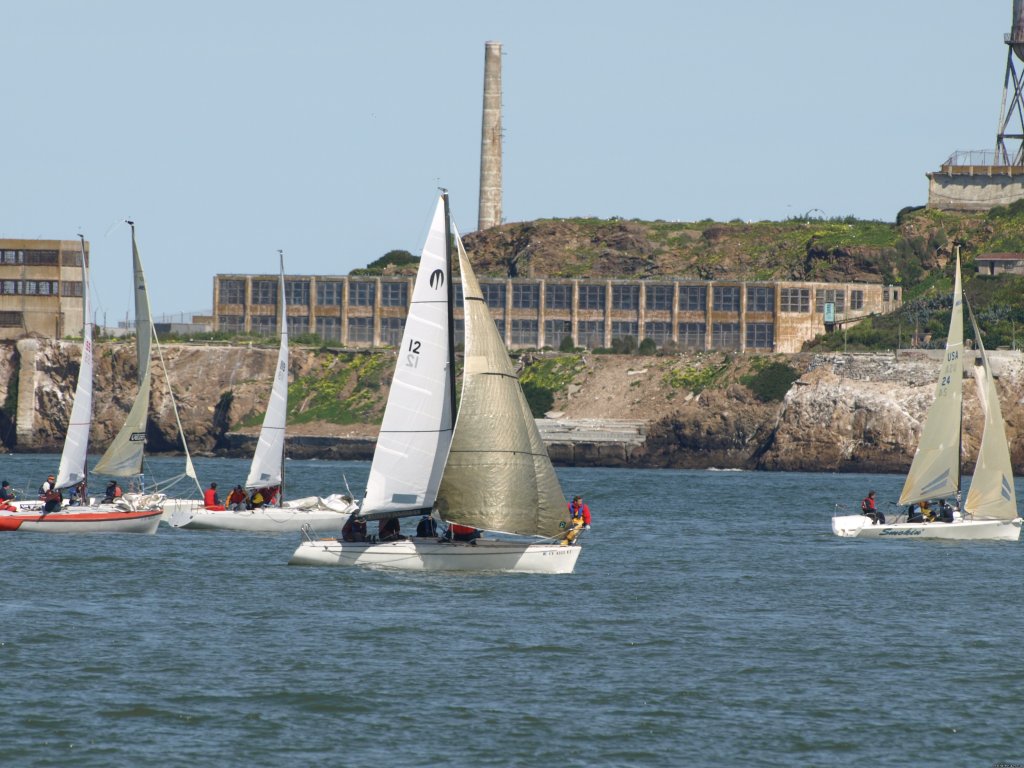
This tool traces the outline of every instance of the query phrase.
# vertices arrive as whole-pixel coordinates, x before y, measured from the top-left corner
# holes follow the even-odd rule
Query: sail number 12
[[[417,368],[421,346],[421,341],[411,339],[409,342],[409,351],[406,358],[406,367]]]

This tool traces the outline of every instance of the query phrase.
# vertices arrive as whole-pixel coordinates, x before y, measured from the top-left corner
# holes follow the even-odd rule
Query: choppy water
[[[829,533],[829,515],[835,499],[854,506],[871,485],[883,506],[899,492],[901,477],[649,470],[559,470],[566,493],[583,492],[596,522],[573,576],[395,574],[357,569],[288,567],[299,536],[192,532],[163,528],[154,536],[8,534],[0,538],[0,765],[321,766],[907,766],[990,766],[998,762],[1024,762],[1024,741],[1019,716],[1024,700],[1018,652],[1024,629],[1019,586],[1024,550],[1021,544],[840,540]],[[287,465],[291,495],[337,490],[342,472],[360,493],[368,464],[294,461]],[[0,473],[16,485],[34,487],[56,464],[56,457],[0,456]],[[245,461],[199,460],[200,477],[229,486],[245,477]]]

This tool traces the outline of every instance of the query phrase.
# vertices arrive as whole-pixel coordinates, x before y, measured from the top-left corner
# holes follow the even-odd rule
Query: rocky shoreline
[[[549,418],[537,421],[554,463],[563,466],[711,468],[832,472],[904,472],[910,464],[920,432],[921,420],[932,399],[942,351],[934,350],[879,353],[771,356],[788,362],[800,375],[780,402],[762,402],[739,379],[745,359],[709,355],[652,357],[586,356],[573,382],[559,396]],[[250,457],[257,428],[231,425],[252,422],[266,396],[276,351],[238,346],[175,345],[164,349],[182,421],[193,453]],[[0,437],[6,450],[59,452],[77,369],[75,344],[29,339],[0,348]],[[130,344],[97,344],[95,420],[91,444],[99,451],[111,439],[127,408],[134,380]],[[377,430],[375,423],[340,425],[319,421],[290,425],[286,451],[295,458],[370,459]],[[1024,419],[1024,365],[1018,352],[991,352],[1015,467],[1024,466],[1024,451],[1018,439]],[[151,452],[175,451],[177,430],[165,380],[155,376],[148,441]],[[737,373],[697,392],[678,386],[672,374],[684,366],[731,366]],[[964,386],[964,452],[969,464],[975,458],[981,435],[980,411],[972,378]],[[292,377],[315,375],[328,361],[323,350],[294,350],[292,357]],[[383,404],[387,386],[379,385],[373,396]]]

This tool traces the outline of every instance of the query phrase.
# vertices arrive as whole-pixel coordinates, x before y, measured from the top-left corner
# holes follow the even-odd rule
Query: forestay
[[[445,221],[445,202],[442,197],[437,204],[422,253],[387,403],[375,449],[361,511],[370,520],[410,511],[429,510],[434,503],[452,436],[451,334],[450,329],[451,273]]]
[[[438,495],[438,509],[443,520],[499,532],[553,537],[565,532],[566,502],[545,447],[502,340],[497,331],[468,258],[456,232],[455,237],[462,280],[465,322],[465,355],[461,398],[451,448]]]
[[[280,338],[279,349],[271,393],[246,483],[247,488],[269,487],[283,484],[283,461],[287,412],[288,378],[288,334],[283,259],[283,254],[280,259],[279,297]]]
[[[916,503],[922,500],[955,496],[960,490],[960,445],[963,366],[963,317],[959,253],[956,262],[951,319],[944,357],[933,403],[927,414],[926,420],[914,458],[899,500],[900,505]]]

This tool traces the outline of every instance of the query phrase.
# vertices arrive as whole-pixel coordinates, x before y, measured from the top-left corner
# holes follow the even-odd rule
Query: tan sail
[[[491,531],[552,537],[564,532],[568,522],[566,501],[504,344],[497,331],[460,238],[455,234],[463,288],[465,323],[465,357],[461,399],[452,442],[437,499],[437,509],[444,520]]]
[[[960,490],[960,443],[963,367],[963,304],[959,254],[957,253],[952,312],[944,359],[936,389],[934,402],[928,412],[917,450],[899,500],[900,505],[912,504],[922,500],[955,496]]]
[[[973,312],[970,312],[971,320],[983,364],[975,368],[980,400],[985,418],[983,435],[976,467],[965,503],[965,510],[976,519],[1012,520],[1017,517],[1017,507],[1010,454],[997,391],[989,362]]]

